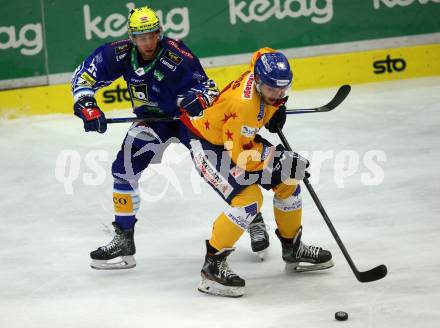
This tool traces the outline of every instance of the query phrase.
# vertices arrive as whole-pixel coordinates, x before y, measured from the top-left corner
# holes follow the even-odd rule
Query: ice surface
[[[239,300],[207,296],[196,291],[204,253],[204,240],[209,237],[213,220],[224,206],[220,198],[199,178],[192,177],[192,166],[186,149],[180,145],[170,146],[164,157],[164,165],[154,165],[144,176],[141,186],[147,199],[142,202],[136,233],[138,267],[116,272],[96,271],[89,268],[89,252],[110,240],[112,213],[110,166],[128,127],[124,124],[109,126],[107,134],[83,133],[81,121],[73,116],[54,115],[0,122],[1,176],[0,203],[0,327],[32,327],[241,327],[438,327],[440,323],[440,169],[440,78],[426,78],[355,86],[347,100],[331,113],[290,115],[284,131],[293,148],[308,154],[314,168],[312,172],[315,189],[358,268],[364,271],[383,263],[388,266],[389,276],[377,282],[362,284],[356,280],[305,188],[303,192],[304,214],[304,241],[332,250],[336,265],[328,271],[288,275],[284,271],[279,244],[275,236],[270,193],[265,192],[263,214],[270,229],[271,245],[263,263],[251,252],[248,234],[243,235],[229,261],[232,269],[246,279],[247,294]],[[321,89],[312,91],[294,92],[289,100],[289,107],[309,107],[326,103],[337,89]],[[372,172],[365,157],[372,152],[387,157],[385,162],[376,161],[376,173],[383,172],[383,181],[375,185],[365,184]],[[339,310],[348,311],[349,321],[340,323],[334,320],[334,313]],[[71,186],[61,183],[62,176],[78,176]],[[326,153],[331,158],[319,165],[319,152]],[[64,154],[72,159],[66,168],[63,164]],[[265,132],[265,136],[276,143],[278,138]],[[128,115],[117,111],[108,116]]]

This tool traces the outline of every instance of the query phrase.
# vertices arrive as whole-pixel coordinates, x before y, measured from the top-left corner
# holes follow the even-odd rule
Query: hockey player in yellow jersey
[[[286,120],[285,103],[287,99],[286,94],[290,88],[293,76],[287,58],[281,53],[269,48],[262,48],[253,55],[249,70],[242,74],[225,88],[212,106],[206,109],[198,117],[188,117],[185,124],[189,127],[192,159],[199,173],[229,205],[214,221],[211,238],[206,241],[206,250],[205,262],[201,271],[202,279],[197,290],[205,293],[223,296],[238,297],[244,294],[245,281],[230,269],[227,262],[227,256],[234,250],[233,246],[261,210],[263,198],[260,186],[274,192],[273,209],[277,228],[275,232],[282,244],[282,257],[286,264],[286,270],[295,272],[325,269],[333,266],[331,253],[319,247],[306,245],[301,241],[302,231],[301,219],[302,213],[301,189],[299,183],[307,173],[308,161],[295,152],[286,150],[282,145],[274,146],[257,133],[264,125],[271,132],[276,132],[278,127],[282,128]]]

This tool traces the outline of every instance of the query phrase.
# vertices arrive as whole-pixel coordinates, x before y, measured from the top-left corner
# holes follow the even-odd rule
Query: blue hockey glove
[[[280,129],[282,129],[286,121],[286,108],[285,103],[287,102],[287,98],[288,97],[284,98],[282,103],[279,107],[278,109],[273,115],[270,120],[266,123],[265,127],[272,133],[276,133],[278,131],[277,128],[279,125]]]
[[[219,95],[219,91],[217,86],[213,80],[208,80],[204,82],[199,84],[182,94],[178,95],[177,101],[177,105],[182,108],[191,116],[197,116],[205,109],[210,106]]]
[[[104,133],[107,129],[107,121],[104,114],[100,109],[97,104],[95,99],[91,96],[83,96],[75,102],[74,107],[74,114],[82,119],[84,124],[84,129],[86,132],[91,131],[96,131],[100,133]]]
[[[198,116],[203,110],[207,108],[209,103],[205,96],[201,93],[195,92],[191,90],[190,90],[183,94],[180,101],[181,102],[178,102],[179,107],[183,108],[190,116]]]

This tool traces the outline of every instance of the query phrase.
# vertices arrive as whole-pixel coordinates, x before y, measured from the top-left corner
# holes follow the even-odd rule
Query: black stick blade
[[[297,114],[314,113],[327,112],[332,110],[339,106],[345,99],[347,97],[351,90],[351,86],[349,85],[342,85],[338,90],[334,97],[326,104],[322,106],[318,107],[309,108],[295,109],[288,109],[286,110],[286,114]]]
[[[351,86],[349,85],[342,85],[338,90],[336,94],[332,100],[327,104],[321,107],[316,111],[320,112],[331,111],[342,103],[351,91]]]
[[[375,281],[384,278],[387,274],[387,267],[384,265],[380,265],[368,271],[363,272],[359,272],[357,276],[358,281],[363,283]]]

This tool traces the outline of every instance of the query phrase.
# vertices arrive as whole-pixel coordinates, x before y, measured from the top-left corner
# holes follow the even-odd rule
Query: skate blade
[[[91,268],[98,270],[113,270],[128,269],[132,268],[136,266],[136,262],[134,257],[132,256],[123,256],[110,260],[92,260],[91,265],[90,263]],[[115,262],[110,262],[113,261]]]
[[[237,298],[243,296],[245,291],[244,287],[237,287],[225,286],[214,281],[204,278],[203,278],[198,287],[198,291],[211,295],[217,296]]]
[[[334,266],[334,264],[332,260],[323,263],[315,264],[312,263],[302,264],[307,262],[286,263],[285,268],[286,272],[296,272],[294,273],[307,272],[316,271],[328,269]]]

